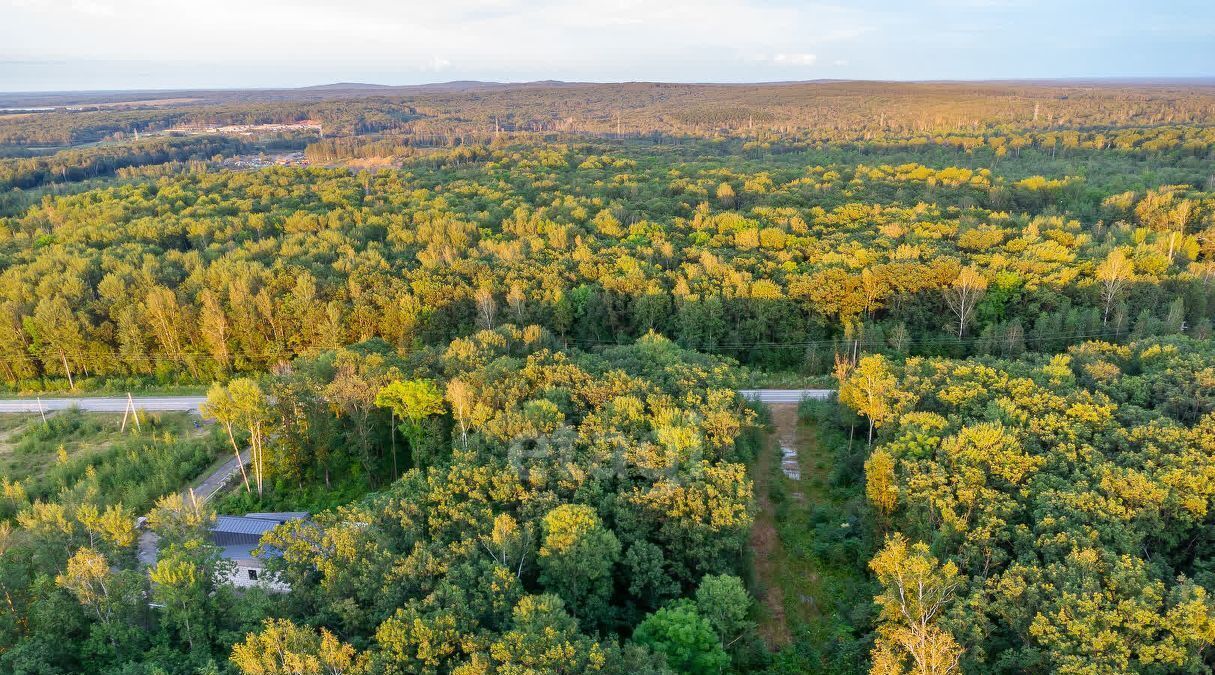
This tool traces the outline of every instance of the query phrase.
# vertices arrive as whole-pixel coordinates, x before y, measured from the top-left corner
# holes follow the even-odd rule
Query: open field
[[[127,439],[159,435],[184,436],[194,433],[196,418],[186,413],[168,412],[142,416],[141,429],[137,429],[133,418],[128,420],[126,431],[122,430],[122,414],[88,414],[70,409],[59,409],[49,414],[44,424],[39,414],[0,414],[0,429],[7,427],[0,442],[0,474],[14,480],[39,479],[57,463],[85,460],[110,448],[116,443]]]

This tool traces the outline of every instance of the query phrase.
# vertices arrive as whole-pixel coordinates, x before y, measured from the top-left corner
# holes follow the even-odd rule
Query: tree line
[[[58,152],[50,156],[19,159],[0,159],[0,190],[24,190],[55,182],[75,182],[114,174],[119,169],[127,167],[211,159],[218,155],[229,155],[247,151],[248,144],[228,137],[189,137],[185,138],[155,138],[124,145],[106,145]]]

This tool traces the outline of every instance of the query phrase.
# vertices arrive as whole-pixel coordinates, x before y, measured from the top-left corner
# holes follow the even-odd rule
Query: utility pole
[[[141,431],[141,426],[137,411],[130,392],[128,392],[128,398],[126,407],[124,409],[124,415],[121,427],[119,432],[125,432],[125,428],[127,423],[128,415],[133,416],[137,430]]]
[[[69,380],[69,384],[70,388],[74,391],[75,389],[74,382],[68,362],[66,358],[66,353],[60,348],[60,353],[65,372]]]

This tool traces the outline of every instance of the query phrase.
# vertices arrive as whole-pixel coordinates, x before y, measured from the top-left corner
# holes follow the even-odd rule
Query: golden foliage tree
[[[247,634],[245,641],[234,646],[230,659],[243,675],[357,675],[368,672],[367,656],[356,651],[354,647],[341,641],[327,629],[321,627],[319,635],[310,628],[298,626],[289,619],[269,619],[264,622],[262,632]]]
[[[899,413],[913,402],[911,395],[898,389],[895,375],[887,359],[880,354],[862,356],[856,367],[842,380],[838,394],[840,402],[866,417],[869,421],[868,442],[872,445],[874,428],[879,428],[896,418]]]
[[[937,625],[937,620],[954,596],[961,583],[957,566],[951,561],[941,565],[923,542],[912,545],[899,533],[887,538],[885,546],[870,562],[870,567],[884,590],[874,598],[880,609],[880,623],[876,642],[872,652],[871,675],[898,675],[904,673],[915,675],[944,675],[957,671],[963,650],[950,633]]]
[[[950,309],[958,320],[958,336],[960,340],[964,335],[966,326],[972,321],[975,308],[984,295],[988,286],[986,278],[975,267],[971,266],[962,269],[951,285],[943,290],[945,299]]]

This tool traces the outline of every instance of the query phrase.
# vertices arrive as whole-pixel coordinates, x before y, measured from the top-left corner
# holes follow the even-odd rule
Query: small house
[[[254,554],[262,535],[280,525],[293,520],[306,519],[309,514],[305,512],[271,512],[267,513],[249,513],[243,516],[218,516],[211,528],[211,542],[222,549],[221,557],[236,564],[228,580],[237,588],[251,587],[260,585],[271,590],[285,592],[290,590],[286,584],[276,579],[266,578],[264,574],[264,557],[278,554],[272,550],[264,550],[260,557]]]
[[[279,555],[277,551],[264,547],[259,556],[253,553],[258,547],[262,535],[280,525],[293,520],[303,520],[309,517],[308,512],[259,512],[242,515],[219,515],[210,528],[210,542],[221,549],[221,557],[232,562],[234,567],[226,580],[239,589],[259,586],[275,592],[287,592],[291,589],[287,584],[266,574],[264,568],[264,561],[266,557]],[[147,565],[154,565],[158,556],[157,538],[155,533],[145,530],[139,541],[139,559]],[[139,527],[143,528],[146,523],[142,518]]]

